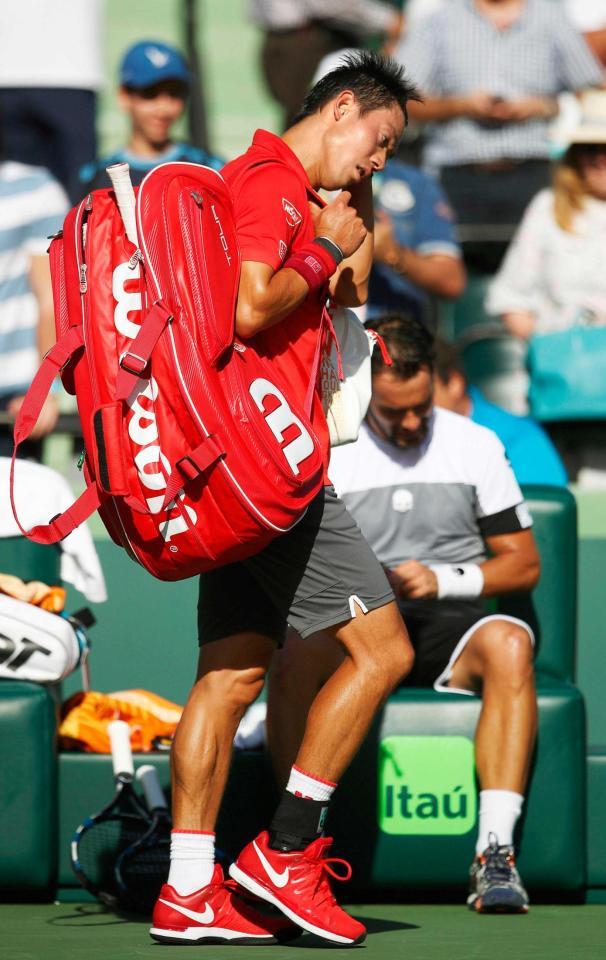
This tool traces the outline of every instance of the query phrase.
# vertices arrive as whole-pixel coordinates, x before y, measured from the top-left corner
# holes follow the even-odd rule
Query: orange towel
[[[118,719],[126,721],[131,729],[131,746],[134,751],[149,751],[153,749],[153,740],[158,737],[172,737],[182,714],[183,708],[147,690],[127,690],[108,694],[97,692],[78,693],[71,697],[63,707],[63,719],[59,728],[60,743],[63,749],[80,749],[88,752],[111,753],[107,727],[110,721]]]

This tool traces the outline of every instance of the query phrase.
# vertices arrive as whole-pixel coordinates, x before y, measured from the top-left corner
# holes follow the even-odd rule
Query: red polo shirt
[[[266,263],[276,272],[291,253],[312,241],[315,235],[309,204],[311,198],[323,207],[326,203],[314,190],[300,161],[280,137],[259,129],[246,153],[227,164],[221,172],[232,192],[237,233],[242,260]],[[256,350],[272,362],[300,404],[304,407],[312,371],[323,305],[322,297],[311,294],[290,314],[279,323],[255,335],[253,339]],[[329,433],[319,393],[315,391],[311,420],[324,452],[325,480],[330,450]]]

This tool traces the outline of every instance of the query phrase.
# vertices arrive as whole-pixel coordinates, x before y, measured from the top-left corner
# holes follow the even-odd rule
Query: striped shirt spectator
[[[532,197],[548,185],[550,175],[549,152],[549,126],[558,109],[557,95],[563,90],[580,90],[602,84],[605,74],[584,40],[564,16],[561,5],[545,0],[451,0],[445,7],[412,28],[398,49],[398,55],[425,96],[424,104],[411,104],[410,115],[428,125],[424,160],[431,170],[438,171],[443,187],[456,214],[468,266],[491,272],[498,266],[506,246]]]
[[[59,229],[69,205],[65,192],[45,169],[8,161],[0,163],[0,409],[10,409],[11,402],[26,392],[39,365],[40,356],[52,343],[54,338],[52,305],[47,253],[49,243],[48,236]]]
[[[602,84],[603,73],[584,40],[565,17],[560,6],[548,0],[525,0],[518,18],[507,29],[498,29],[476,6],[474,0],[451,0],[444,9],[421,21],[406,36],[398,51],[398,58],[405,64],[416,84],[430,97],[464,97],[480,90],[502,101],[513,101],[526,96],[554,98],[563,90],[578,90]],[[502,122],[478,119],[464,113],[431,126],[425,158],[429,166],[438,167],[511,158],[547,158],[549,116],[536,116],[520,122]],[[423,107],[417,109],[421,120]]]

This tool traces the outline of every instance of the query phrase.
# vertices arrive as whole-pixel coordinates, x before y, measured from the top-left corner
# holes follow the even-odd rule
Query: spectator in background
[[[516,336],[527,339],[536,333],[546,333],[571,327],[581,318],[591,317],[594,323],[606,324],[606,273],[604,269],[604,252],[606,248],[606,92],[596,91],[584,96],[584,122],[571,133],[569,147],[554,171],[553,186],[540,192],[530,204],[508,250],[503,264],[489,287],[486,306],[489,313],[501,315],[508,330]]]
[[[530,199],[549,182],[548,122],[557,114],[557,94],[564,89],[580,90],[603,83],[603,71],[584,40],[566,20],[559,5],[545,0],[452,0],[442,10],[420,21],[404,38],[397,54],[426,95],[423,104],[411,105],[411,117],[432,125],[427,131],[426,164],[440,173],[441,182],[453,206],[463,240],[505,242],[510,238]],[[498,246],[490,258],[484,246],[476,251],[476,261],[492,270],[501,252]]]
[[[529,901],[514,864],[513,832],[522,807],[536,727],[532,632],[525,622],[500,614],[486,614],[485,598],[533,588],[539,577],[539,559],[531,529],[532,521],[500,441],[493,433],[452,412],[433,407],[433,356],[431,336],[417,320],[390,317],[377,324],[394,364],[386,368],[378,351],[373,356],[373,397],[357,442],[332,450],[329,476],[386,570],[415,649],[415,662],[404,686],[433,687],[440,692],[482,695],[482,707],[475,737],[476,766],[481,789],[476,857],[471,867],[468,906],[479,912],[526,912]],[[297,748],[311,701],[341,662],[343,654],[329,636],[318,632],[304,639],[292,631],[272,662],[268,708],[268,738],[279,779],[284,779]]]
[[[532,418],[518,416],[486,400],[478,388],[467,383],[463,367],[456,346],[436,337],[435,350],[434,400],[436,405],[464,416],[496,433],[504,447],[519,484],[541,484],[567,486],[566,471],[554,446],[544,430]]]
[[[374,242],[374,261],[369,290],[368,316],[394,311],[408,313],[430,324],[432,319],[429,312],[430,295],[451,299],[458,297],[464,290],[465,274],[451,209],[439,185],[434,178],[410,165],[391,159],[382,174],[375,175],[373,185],[376,207]]]
[[[0,456],[11,456],[13,448],[12,424],[43,356],[55,341],[54,313],[48,254],[49,236],[60,228],[69,205],[68,197],[46,169],[3,160],[0,164],[0,326],[0,406],[5,422],[0,427]],[[41,439],[54,428],[58,415],[58,404],[55,396],[51,393],[45,402],[38,422],[29,440],[19,448],[20,456],[39,459],[41,454]]]
[[[9,159],[47,168],[67,191],[73,204],[80,198],[79,171],[82,165],[96,154],[95,110],[97,93],[104,81],[102,52],[105,0],[88,0],[82,3],[69,0],[19,0],[0,4],[0,118],[5,156]]]
[[[592,390],[596,382],[602,397],[602,420],[606,411],[606,391],[602,372],[606,346],[598,353],[579,355],[585,341],[583,330],[597,327],[602,343],[606,344],[606,274],[604,270],[604,252],[606,248],[606,91],[592,91],[583,98],[583,121],[570,136],[570,145],[555,170],[553,187],[540,192],[531,203],[508,251],[501,268],[489,287],[486,306],[489,312],[500,316],[511,334],[530,341],[530,385],[531,407],[542,418],[540,388],[546,383],[545,354],[537,352],[548,336],[579,331],[573,352],[572,341],[565,343],[558,374],[562,384],[571,383],[578,396],[578,416],[563,407],[548,412],[544,419],[550,419],[548,430],[565,461],[571,479],[577,480],[581,471],[598,469],[606,477],[603,440],[589,421],[596,416],[595,395],[583,400],[584,389]],[[588,402],[587,417],[583,415],[583,402]],[[591,351],[597,350],[592,340]]]
[[[391,4],[377,0],[293,0],[249,0],[250,17],[264,32],[261,60],[264,77],[271,94],[284,110],[283,126],[285,130],[291,125],[310,86],[318,65],[324,56],[347,47],[357,47],[368,35],[379,35],[384,38],[383,52],[390,53],[398,41],[402,27],[402,16]]]
[[[131,178],[134,185],[140,184],[145,175],[158,164],[170,161],[180,161],[205,164],[219,170],[224,162],[199,148],[172,139],[171,130],[184,113],[190,85],[190,75],[185,59],[177,49],[161,42],[141,41],[129,48],[123,58],[120,69],[119,105],[130,119],[130,133],[126,146],[105,157],[84,166],[80,172],[80,196],[96,188],[110,186],[105,167],[111,164],[123,161],[129,162]]]

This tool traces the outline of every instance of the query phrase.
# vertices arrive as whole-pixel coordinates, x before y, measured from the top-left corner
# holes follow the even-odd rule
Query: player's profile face
[[[386,162],[394,153],[404,128],[404,116],[398,104],[361,114],[358,105],[353,97],[342,102],[337,100],[333,106],[334,121],[324,143],[325,150],[322,163],[323,181],[321,186],[327,189],[351,188],[384,168]]]
[[[423,367],[412,377],[403,379],[396,374],[386,371],[373,376],[373,391],[367,418],[369,426],[377,435],[401,448],[416,446],[423,442],[428,435],[430,418],[433,407],[433,379],[430,370]]]

